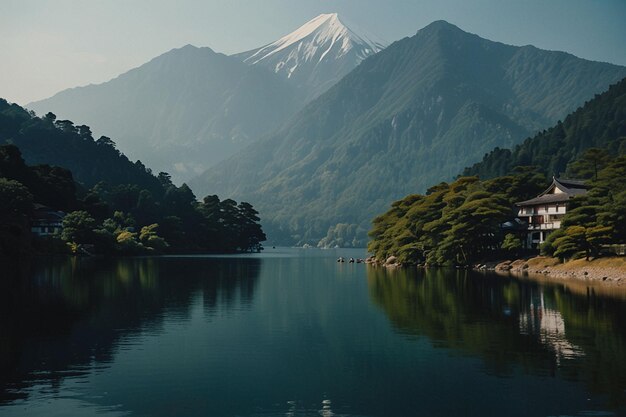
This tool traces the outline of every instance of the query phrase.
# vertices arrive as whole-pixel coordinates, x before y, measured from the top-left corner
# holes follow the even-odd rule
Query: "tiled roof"
[[[519,206],[532,205],[537,205],[544,204],[562,202],[566,202],[573,196],[565,193],[560,193],[556,194],[548,194],[541,196],[526,201],[515,203]]]
[[[537,205],[553,203],[564,202],[577,195],[587,194],[587,186],[584,181],[559,179],[553,178],[552,184],[545,191],[535,198],[525,201],[516,203],[517,206]],[[560,189],[562,193],[547,194],[555,187]]]
[[[586,181],[579,180],[559,179],[555,179],[555,181],[570,189],[585,189],[585,191],[588,187],[585,182]]]

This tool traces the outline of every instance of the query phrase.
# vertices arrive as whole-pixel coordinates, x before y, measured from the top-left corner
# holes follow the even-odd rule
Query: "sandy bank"
[[[622,286],[626,286],[626,258],[622,257],[601,258],[588,261],[581,259],[568,262],[562,264],[557,258],[541,257],[536,257],[526,260],[506,261],[502,262],[495,266],[495,270],[499,272],[508,272],[514,274],[539,274],[562,279],[573,279],[581,281],[603,283],[609,285]]]

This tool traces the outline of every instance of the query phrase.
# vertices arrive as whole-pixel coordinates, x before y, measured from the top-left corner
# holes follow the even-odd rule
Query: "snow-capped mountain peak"
[[[254,50],[236,55],[244,62],[250,65],[262,65],[295,83],[302,88],[312,97],[318,95],[341,78],[367,57],[376,53],[384,48],[384,44],[373,37],[365,35],[362,30],[357,31],[351,28],[335,13],[319,15],[292,32],[274,42]]]
[[[337,45],[335,58],[339,58],[355,47],[362,47],[362,59],[369,55],[384,49],[381,43],[369,40],[364,36],[360,36],[343,24],[337,13],[321,14],[308,22],[293,32],[270,44],[255,51],[243,61],[249,64],[254,65],[288,48],[295,46],[306,62],[316,58],[320,61]]]

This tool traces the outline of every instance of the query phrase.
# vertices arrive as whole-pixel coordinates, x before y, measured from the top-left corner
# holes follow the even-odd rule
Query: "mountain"
[[[140,161],[133,162],[117,150],[111,140],[105,137],[95,141],[88,126],[74,126],[72,122],[67,120],[56,120],[52,117],[34,117],[25,109],[16,104],[12,104],[0,98],[0,145],[8,144],[17,146],[21,152],[21,156],[27,165],[48,165],[70,169],[74,179],[86,188],[90,188],[101,182],[114,186],[125,184],[133,184],[157,194],[162,194],[162,184]]]
[[[271,239],[313,244],[327,235],[323,243],[333,245],[339,235],[344,243],[364,244],[370,219],[385,209],[389,202],[415,192],[423,192],[427,186],[451,178],[495,147],[515,145],[538,130],[554,124],[586,100],[626,75],[626,68],[604,63],[587,61],[562,52],[543,51],[531,46],[515,47],[483,39],[440,20],[418,31],[415,36],[398,41],[364,61],[327,92],[309,104],[278,131],[267,136],[189,183],[200,194],[210,188],[221,195],[253,201],[261,213]]]
[[[477,175],[484,179],[505,175],[512,171],[517,166],[539,166],[547,176],[557,176],[566,171],[567,165],[579,157],[588,148],[603,148],[611,155],[626,154],[626,79],[622,79],[603,93],[596,96],[556,125],[537,134],[511,149],[496,148],[484,156],[481,161],[464,170],[463,175]]]
[[[174,179],[181,180],[195,175],[215,163],[224,159],[259,136],[276,128],[289,116],[301,107],[302,102],[296,98],[294,88],[280,77],[261,67],[245,65],[238,60],[215,52],[208,48],[199,48],[188,45],[182,48],[172,50],[135,69],[129,71],[108,82],[65,90],[48,99],[29,104],[28,108],[42,114],[52,111],[59,117],[90,125],[96,133],[109,135],[115,138],[119,149],[133,158],[140,158],[157,172],[164,171],[171,173]]]
[[[364,59],[378,52],[384,48],[384,44],[380,41],[373,40],[372,36],[348,27],[336,13],[319,15],[291,33],[272,43],[253,50],[234,55],[235,57],[252,66],[262,66],[272,71],[286,79],[303,93],[307,102],[328,89],[354,68]]]

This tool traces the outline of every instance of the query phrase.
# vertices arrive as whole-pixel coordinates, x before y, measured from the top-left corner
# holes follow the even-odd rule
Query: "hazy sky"
[[[334,12],[390,43],[403,37],[411,35],[434,20],[447,20],[465,30],[489,39],[515,45],[531,44],[544,49],[567,51],[583,58],[626,65],[626,0],[474,0],[320,0],[312,1],[290,0],[0,0],[0,97],[21,104],[48,97],[65,88],[106,81],[171,49],[185,45],[208,46],[217,51],[228,54],[247,50],[270,42],[291,31],[320,13]]]

